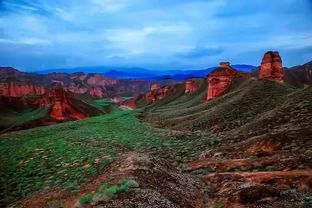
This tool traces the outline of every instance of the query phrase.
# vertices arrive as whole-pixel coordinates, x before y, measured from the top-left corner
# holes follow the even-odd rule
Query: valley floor
[[[199,154],[208,148],[214,146],[216,141],[206,139],[208,135],[199,133],[186,133],[175,131],[157,129],[137,119],[138,111],[118,111],[111,114],[87,119],[50,126],[15,132],[1,136],[0,141],[1,179],[2,205],[14,203],[18,200],[34,196],[42,191],[48,194],[50,190],[67,190],[65,195],[81,196],[80,191],[85,188],[84,184],[88,184],[108,167],[113,166],[120,161],[120,157],[130,152],[147,155],[153,158],[160,159],[165,159],[168,165],[186,169],[186,163],[196,159]],[[24,207],[22,202],[13,207]],[[29,207],[35,207],[37,204],[29,204]]]
[[[1,206],[39,208],[43,207],[54,208],[72,207],[81,208],[128,208],[132,207],[175,208],[267,208],[271,207],[284,208],[312,208],[312,139],[312,88],[295,89],[286,85],[266,80],[247,80],[236,80],[225,94],[209,102],[201,102],[207,87],[204,83],[196,92],[186,95],[184,86],[180,84],[172,86],[174,95],[149,104],[140,109],[129,111],[116,111],[110,114],[76,121],[4,134],[0,136],[0,192]]]

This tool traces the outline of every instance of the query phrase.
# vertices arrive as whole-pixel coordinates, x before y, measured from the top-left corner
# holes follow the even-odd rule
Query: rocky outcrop
[[[219,96],[225,92],[231,84],[234,79],[240,76],[248,78],[251,76],[247,73],[243,72],[233,69],[230,65],[229,62],[221,62],[219,68],[215,69],[212,73],[207,76],[208,84],[207,101],[215,98]]]
[[[26,95],[41,95],[45,93],[45,88],[41,86],[38,86],[30,84],[23,84],[13,83],[9,82],[11,83],[0,83],[0,96],[1,96],[20,97]]]
[[[200,80],[192,78],[188,79],[187,79],[185,83],[185,91],[186,95],[188,93],[192,93],[198,90],[201,85],[201,84]]]
[[[259,73],[259,79],[265,79],[263,78],[275,80],[276,81],[282,83],[284,82],[284,71],[282,65],[282,61],[280,56],[278,52],[274,51],[270,51],[266,53],[265,53],[262,60],[261,65],[261,67]]]
[[[231,68],[230,63],[231,62],[220,62],[220,67],[226,68],[230,69]]]
[[[101,88],[99,87],[96,87],[89,89],[88,94],[92,96],[92,97],[99,98],[104,98],[105,96]]]
[[[150,87],[151,92],[153,90],[155,90],[159,88],[159,87],[157,83],[152,83]]]
[[[121,106],[125,106],[129,108],[133,109],[137,107],[136,100],[136,98],[134,98],[123,102],[121,105]]]
[[[70,98],[67,92],[61,89],[52,89],[42,96],[43,97],[39,100],[40,106],[41,107],[50,107],[51,109],[49,115],[51,117],[55,119],[60,121],[71,120],[77,120],[82,119],[88,117],[82,113],[73,106],[70,100]]]
[[[153,90],[150,91],[145,94],[145,98],[146,102],[150,103],[152,102],[156,102],[154,101],[160,100],[164,98],[170,94],[169,92],[170,90],[169,91],[169,86],[163,86],[165,87],[155,89],[154,87]]]

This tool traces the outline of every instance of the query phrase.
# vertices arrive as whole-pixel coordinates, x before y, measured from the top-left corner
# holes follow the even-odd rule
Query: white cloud
[[[94,65],[113,64],[112,59],[118,60],[117,64],[130,64],[134,65],[180,63],[192,65],[195,67],[204,65],[211,66],[225,58],[233,60],[238,63],[244,54],[254,51],[260,51],[269,48],[273,50],[290,50],[311,45],[311,32],[312,22],[307,20],[312,19],[311,5],[307,5],[308,0],[278,0],[274,1],[264,0],[255,0],[251,1],[241,0],[105,0],[55,0],[51,1],[41,0],[30,0],[26,1],[14,0],[3,0],[6,10],[0,17],[0,52],[11,51],[10,44],[14,44],[14,48],[29,56],[26,51],[35,51],[39,46],[48,58],[61,55],[76,65],[87,64]],[[190,61],[182,57],[176,57],[177,53],[184,54],[195,48],[220,48],[224,53],[212,57],[208,56],[200,57]],[[301,60],[299,56],[307,55],[299,52],[293,55]],[[14,60],[21,61],[13,56],[10,58],[14,67]],[[250,65],[257,59],[250,56]],[[33,59],[41,59],[37,55],[33,55]],[[28,65],[27,61],[21,64]]]
[[[106,12],[116,12],[121,10],[127,7],[130,3],[135,3],[133,2],[137,0],[91,0],[91,1],[94,5],[98,7],[99,11]]]

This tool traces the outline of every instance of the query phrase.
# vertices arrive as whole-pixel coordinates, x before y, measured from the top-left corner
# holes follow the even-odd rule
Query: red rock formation
[[[133,109],[137,107],[136,102],[136,98],[134,98],[123,102],[121,105],[128,107]]]
[[[231,62],[220,62],[220,67],[227,68],[231,68],[230,63]]]
[[[99,98],[103,98],[105,97],[101,88],[97,87],[89,89],[89,94],[93,97]]]
[[[169,87],[168,86],[164,86],[166,87],[159,88],[156,93],[156,100],[160,100],[164,98],[168,95],[169,89]]]
[[[268,51],[270,52],[265,53],[263,57],[259,74],[259,79],[265,79],[263,78],[275,80],[276,81],[282,83],[284,82],[284,71],[282,67],[282,61],[280,56],[278,52]]]
[[[153,102],[157,100],[160,100],[164,98],[169,95],[169,86],[165,86],[165,87],[155,89],[154,87],[153,90],[150,91],[145,94],[145,99],[148,103]]]
[[[1,96],[20,97],[24,95],[41,95],[45,93],[45,88],[41,86],[37,86],[29,84],[25,84],[9,83],[0,83],[0,96]]]
[[[41,107],[51,107],[51,110],[49,114],[52,118],[56,119],[61,121],[74,119],[74,121],[88,117],[75,108],[73,106],[70,101],[70,100],[69,96],[67,92],[61,89],[52,89],[42,96],[42,97],[39,102]]]
[[[199,88],[201,84],[199,80],[191,78],[192,79],[187,79],[185,83],[185,91],[186,95],[187,93],[191,93],[197,91]]]
[[[150,91],[145,94],[145,98],[146,102],[150,103],[156,101],[156,97],[153,92],[154,91]]]
[[[229,62],[220,62],[220,67],[214,70],[207,78],[208,82],[208,86],[207,97],[206,99],[207,101],[215,98],[219,96],[226,91],[231,84],[234,79],[239,76],[247,77],[247,78],[251,76],[247,73],[242,72],[234,69],[230,66]]]
[[[158,89],[159,87],[157,83],[153,83],[152,85],[151,83],[150,90],[152,91]]]
[[[88,85],[93,86],[102,86],[102,87],[104,86],[116,84],[119,81],[116,79],[109,78],[103,75],[99,74],[94,74],[88,78],[86,82],[87,82]]]

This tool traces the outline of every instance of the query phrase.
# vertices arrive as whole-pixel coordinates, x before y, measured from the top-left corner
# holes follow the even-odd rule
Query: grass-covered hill
[[[51,103],[51,105],[45,106],[39,106],[38,104],[45,95],[26,95],[22,97],[12,97],[0,96],[0,132],[12,131],[15,130],[31,128],[39,126],[55,124],[61,122],[49,116],[49,114],[51,111],[51,106],[55,103]],[[114,109],[113,104],[106,99],[93,99],[89,96],[68,93],[68,100],[71,106],[88,117],[90,117],[112,112]]]
[[[267,80],[261,80],[238,78],[233,83],[224,95],[208,102],[203,102],[202,99],[205,95],[207,86],[205,82],[198,91],[190,94],[185,95],[183,92],[184,88],[183,86],[177,86],[181,92],[180,94],[176,93],[173,100],[171,96],[150,105],[145,108],[144,118],[148,121],[155,123],[161,127],[170,128],[178,130],[182,129],[192,131],[201,130],[205,131],[222,132],[237,128],[251,121],[263,113],[273,109],[281,102],[284,100],[289,93],[294,92],[294,88],[271,81]]]
[[[164,158],[175,166],[179,165],[181,161],[187,162],[193,160],[207,147],[213,145],[210,141],[204,141],[204,136],[199,136],[195,142],[193,136],[181,134],[173,135],[168,132],[155,129],[149,125],[141,122],[137,117],[138,111],[114,111],[113,113],[96,117],[44,127],[40,127],[6,134],[0,136],[0,156],[1,192],[2,198],[0,201],[4,204],[9,204],[25,198],[33,196],[36,198],[36,193],[44,191],[52,192],[57,190],[57,200],[61,200],[62,196],[73,197],[77,200],[80,198],[86,184],[91,183],[111,163],[113,167],[119,160],[119,156],[131,152],[139,152],[150,155],[156,158]],[[37,207],[38,205],[30,204],[29,207]],[[24,203],[36,203],[28,201]],[[175,162],[178,157],[179,163]],[[35,200],[31,197],[30,201]]]
[[[80,207],[84,208],[95,207],[173,207],[224,207],[309,207],[312,203],[310,199],[312,189],[311,173],[311,164],[312,86],[300,89],[268,80],[238,78],[222,96],[208,102],[203,101],[207,91],[207,83],[203,79],[201,86],[196,92],[185,94],[184,83],[169,86],[169,95],[163,99],[149,104],[144,101],[144,96],[137,97],[137,103],[140,108],[135,110],[122,111],[111,105],[111,101],[106,99],[94,100],[83,97],[78,97],[89,105],[95,106],[108,114],[71,122],[8,133],[0,136],[0,205],[10,205],[14,207],[40,207],[59,208]]]

